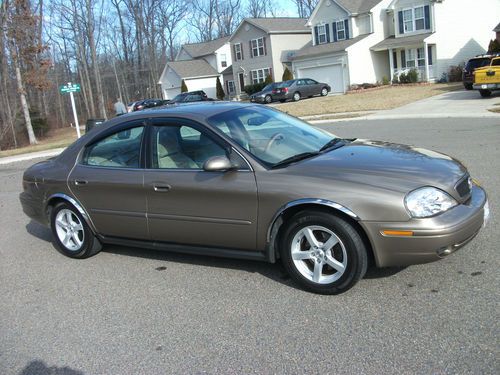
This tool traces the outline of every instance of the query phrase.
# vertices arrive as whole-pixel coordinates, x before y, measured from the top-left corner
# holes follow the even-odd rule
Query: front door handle
[[[74,181],[75,185],[84,185],[88,183],[88,181],[84,180],[76,180]]]
[[[171,188],[171,186],[169,185],[154,185],[153,188],[155,192],[168,192]]]

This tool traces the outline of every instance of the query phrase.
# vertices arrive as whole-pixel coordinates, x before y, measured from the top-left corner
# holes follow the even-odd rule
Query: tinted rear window
[[[278,86],[279,88],[286,87],[290,87],[293,83],[295,81],[291,80],[290,81],[286,81],[279,84]]]
[[[491,60],[488,58],[484,58],[480,59],[475,59],[469,60],[469,61],[466,66],[466,70],[470,71],[477,68],[482,67],[489,65]]]

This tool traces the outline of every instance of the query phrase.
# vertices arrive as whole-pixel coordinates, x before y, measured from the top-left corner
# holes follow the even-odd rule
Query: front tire
[[[492,96],[491,95],[491,91],[489,90],[479,90],[480,95],[484,98]]]
[[[267,104],[271,104],[272,102],[272,97],[270,95],[266,95],[265,98],[265,103]]]
[[[96,254],[101,250],[102,246],[91,230],[82,216],[75,207],[65,202],[56,205],[51,211],[50,223],[56,247],[62,254],[72,258],[87,258]]]
[[[324,294],[339,294],[348,290],[360,280],[366,272],[368,262],[367,249],[358,231],[347,221],[337,216],[319,211],[305,211],[297,214],[292,217],[281,238],[280,254],[284,266],[291,278],[305,289],[315,293]]]
[[[322,88],[321,92],[321,96],[326,96],[328,94],[328,90],[325,86],[324,88]]]
[[[469,83],[468,83],[464,84],[465,91],[466,90],[471,90],[473,89],[473,85]]]

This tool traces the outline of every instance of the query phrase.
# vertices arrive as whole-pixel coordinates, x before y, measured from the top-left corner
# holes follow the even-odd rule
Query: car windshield
[[[324,150],[324,146],[335,143],[336,139],[341,140],[330,133],[312,127],[303,121],[267,107],[255,106],[250,106],[224,112],[208,118],[208,123],[231,138],[255,157],[268,167],[286,164],[286,160],[297,161],[301,158],[313,156]]]
[[[187,95],[185,94],[179,94],[173,98],[172,101],[177,102],[175,101],[180,101]]]
[[[477,68],[482,67],[489,65],[491,60],[488,58],[483,58],[481,59],[475,59],[469,60],[469,61],[466,66],[466,69],[467,71],[471,71]]]
[[[272,83],[267,85],[261,90],[264,91],[269,91],[275,88],[277,85],[276,83]]]

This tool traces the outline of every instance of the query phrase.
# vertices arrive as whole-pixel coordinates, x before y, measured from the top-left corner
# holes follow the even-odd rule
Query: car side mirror
[[[226,156],[215,156],[210,158],[204,163],[203,168],[206,171],[212,172],[219,171],[227,171],[232,170],[236,168]]]

